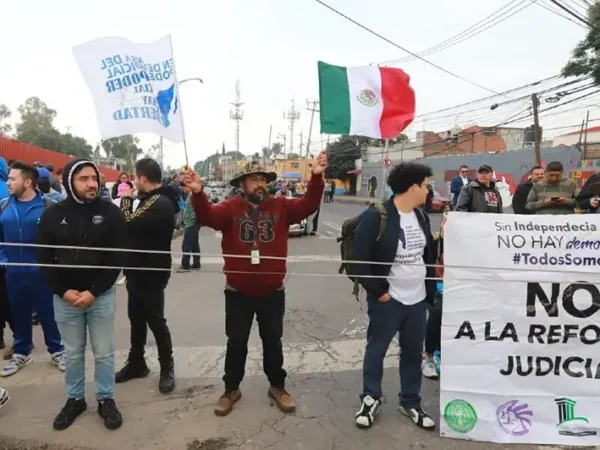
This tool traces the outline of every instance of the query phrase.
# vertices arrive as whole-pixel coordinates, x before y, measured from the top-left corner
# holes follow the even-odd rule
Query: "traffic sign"
[[[387,169],[391,167],[392,165],[392,161],[389,157],[385,157],[383,160],[383,167]]]

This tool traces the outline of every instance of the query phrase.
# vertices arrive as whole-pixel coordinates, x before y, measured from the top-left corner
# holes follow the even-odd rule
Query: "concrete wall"
[[[449,185],[452,178],[457,175],[459,166],[466,163],[472,170],[472,176],[480,165],[487,164],[493,166],[505,204],[510,204],[516,187],[520,181],[525,179],[534,162],[533,150],[525,149],[490,155],[486,154],[475,154],[444,156],[425,158],[416,160],[432,167],[434,174],[432,181],[435,190],[444,195],[449,194]],[[360,191],[357,195],[381,198],[384,175],[381,163],[375,163],[363,162]],[[568,175],[573,171],[578,168],[580,153],[575,147],[555,147],[542,150],[542,165],[552,161],[561,161]],[[401,162],[395,159],[394,164]],[[389,189],[386,184],[386,189],[390,194]]]

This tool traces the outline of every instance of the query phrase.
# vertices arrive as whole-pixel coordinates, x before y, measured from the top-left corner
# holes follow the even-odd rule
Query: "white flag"
[[[94,99],[99,127],[103,140],[124,135],[145,132],[154,133],[176,143],[183,142],[184,135],[181,111],[179,104],[177,80],[170,35],[149,44],[133,43],[124,37],[104,37],[79,45],[73,49],[76,60]]]

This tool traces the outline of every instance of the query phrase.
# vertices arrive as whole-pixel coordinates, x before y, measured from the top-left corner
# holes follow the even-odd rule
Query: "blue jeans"
[[[199,233],[201,226],[197,224],[193,225],[193,226],[185,228],[182,245],[182,253],[188,253],[182,256],[182,268],[191,268],[189,267],[200,268],[200,254]],[[190,266],[190,253],[194,253],[193,258],[193,265]]]
[[[367,343],[363,366],[363,397],[367,395],[377,399],[382,397],[383,362],[389,346],[396,333],[400,333],[399,341],[401,350],[399,368],[401,389],[399,395],[399,404],[407,408],[420,408],[421,400],[420,394],[421,386],[421,367],[423,343],[425,334],[426,312],[426,302],[422,301],[414,305],[407,306],[392,298],[387,303],[381,303],[371,295],[367,296],[369,322],[367,333]]]
[[[52,292],[43,274],[37,271],[19,272],[8,271],[6,275],[6,284],[9,304],[15,329],[13,349],[15,354],[26,355],[31,354],[33,329],[32,320],[33,309],[36,311],[43,330],[45,343],[48,351],[51,354],[63,351],[60,334],[55,319],[52,301]]]
[[[94,358],[95,370],[96,399],[113,398],[115,378],[115,366],[113,332],[116,307],[116,291],[114,287],[99,296],[88,308],[76,308],[58,296],[54,296],[54,306],[56,318],[63,340],[67,358],[65,380],[67,397],[80,399],[85,397],[85,367],[86,331],[89,331],[90,341]]]

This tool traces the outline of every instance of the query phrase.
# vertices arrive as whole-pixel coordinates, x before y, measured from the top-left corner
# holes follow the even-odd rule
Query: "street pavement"
[[[441,438],[438,433],[420,430],[396,411],[398,386],[398,345],[392,344],[385,363],[384,391],[388,400],[372,430],[360,430],[355,427],[354,418],[362,385],[361,370],[365,342],[366,316],[364,300],[359,303],[351,296],[352,284],[346,277],[337,275],[339,252],[336,240],[344,220],[359,213],[364,204],[323,204],[317,236],[290,238],[284,340],[288,387],[298,404],[296,415],[284,415],[267,399],[268,382],[262,372],[261,348],[256,326],[252,333],[245,380],[242,385],[243,397],[231,414],[223,419],[213,415],[213,405],[224,388],[221,380],[226,339],[224,331],[224,277],[221,271],[220,234],[207,228],[201,231],[202,271],[197,273],[174,273],[166,294],[166,313],[173,336],[178,387],[174,393],[164,396],[157,391],[158,367],[153,336],[149,333],[147,356],[152,372],[148,378],[117,385],[116,399],[125,419],[121,430],[107,432],[95,411],[92,358],[88,354],[87,387],[88,409],[69,430],[58,432],[52,429],[52,419],[65,402],[62,374],[51,364],[45,351],[40,327],[35,327],[34,363],[13,376],[0,381],[12,393],[12,401],[0,412],[0,449],[188,449],[217,450],[221,449],[332,450],[375,448],[398,449],[500,449],[509,447]],[[129,338],[125,288],[118,285],[118,308],[115,332],[118,368],[127,356]],[[439,422],[439,381],[423,381],[423,407]],[[181,237],[173,242],[173,251],[181,251]],[[432,216],[434,228],[439,228],[440,216]],[[521,450],[526,446],[512,446]]]

